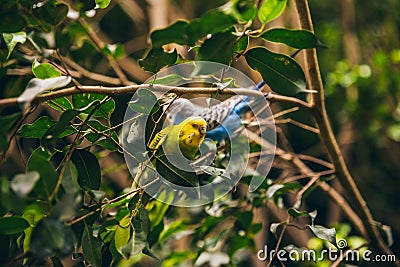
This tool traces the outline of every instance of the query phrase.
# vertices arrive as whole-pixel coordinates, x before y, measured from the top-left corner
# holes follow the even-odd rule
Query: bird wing
[[[195,115],[203,118],[207,123],[207,130],[211,130],[219,126],[227,117],[232,111],[236,104],[240,102],[242,98],[238,96],[234,96],[216,105],[211,106],[208,108],[202,108],[200,113]]]
[[[155,150],[159,148],[166,139],[170,131],[172,126],[168,126],[157,133],[150,143],[149,146],[150,149],[154,149]]]

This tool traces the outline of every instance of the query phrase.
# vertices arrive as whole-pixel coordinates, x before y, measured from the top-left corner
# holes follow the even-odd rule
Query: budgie
[[[206,131],[207,125],[206,121],[200,117],[189,117],[177,125],[169,126],[158,132],[150,143],[148,148],[158,151],[155,153],[161,154],[160,150],[162,145],[162,151],[164,155],[176,154],[178,147],[182,153],[186,158],[190,160],[194,159],[206,135]]]
[[[216,105],[209,107],[201,107],[194,104],[189,99],[180,98],[174,101],[169,108],[168,119],[171,124],[178,124],[184,120],[187,116],[197,116],[203,118],[207,124],[207,130],[206,137],[219,142],[232,136],[236,130],[240,128],[241,124],[240,116],[250,110],[248,102],[252,99],[251,95],[243,98],[237,95],[229,98],[226,100]],[[255,90],[259,90],[266,84],[263,80],[251,89]]]
[[[199,149],[205,137],[207,125],[204,119],[199,117],[189,117],[177,125],[168,126],[156,134],[148,146],[150,150],[154,151],[151,161],[156,170],[162,177],[176,185],[191,187],[195,187],[199,186],[199,181],[194,168],[190,165],[191,160],[195,159],[199,151]],[[193,192],[197,194],[199,192],[195,191]]]

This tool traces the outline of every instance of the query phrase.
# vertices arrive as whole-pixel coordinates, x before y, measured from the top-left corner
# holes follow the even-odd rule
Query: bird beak
[[[206,126],[200,126],[199,129],[200,134],[203,136],[206,134]]]

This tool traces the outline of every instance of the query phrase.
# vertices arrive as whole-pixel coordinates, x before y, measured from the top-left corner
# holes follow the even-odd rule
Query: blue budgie
[[[207,107],[202,107],[192,103],[189,99],[180,98],[174,101],[169,108],[170,112],[167,113],[167,118],[170,124],[178,124],[187,118],[193,116],[203,117],[207,124],[207,130],[206,137],[214,140],[220,142],[225,139],[231,138],[234,134],[242,125],[240,117],[251,109],[249,105],[252,96],[243,97],[236,95],[218,104]],[[251,89],[255,90],[259,90],[266,84],[263,80]]]

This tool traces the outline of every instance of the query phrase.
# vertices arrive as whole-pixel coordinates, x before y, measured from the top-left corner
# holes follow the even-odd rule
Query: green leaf
[[[281,184],[275,184],[271,186],[267,189],[267,190],[266,194],[267,198],[272,198],[278,190],[279,190],[285,186]]]
[[[19,43],[24,44],[26,40],[26,36],[27,36],[25,32],[17,32],[15,33],[3,33],[3,37],[5,42],[8,49],[8,52],[7,59],[9,58],[16,45]]]
[[[101,253],[101,249],[102,245],[100,240],[97,238],[93,236],[90,226],[85,223],[85,225],[82,237],[82,248],[85,259],[91,266],[96,267],[100,267],[102,266],[101,261],[102,257]]]
[[[258,17],[262,23],[266,23],[271,21],[281,15],[285,8],[287,3],[287,0],[265,0],[261,6],[258,12]]]
[[[103,9],[107,8],[111,1],[112,0],[98,0],[94,1],[96,2],[96,7],[102,9]]]
[[[47,101],[47,104],[54,109],[60,111],[64,111],[73,108],[71,103],[68,98],[64,97],[60,97],[52,100]]]
[[[2,3],[2,9],[0,12],[0,32],[5,33],[15,33],[21,31],[26,25],[27,24],[24,18],[19,12],[20,12],[17,8],[16,6],[8,9],[4,8],[4,6]]]
[[[71,158],[78,171],[78,182],[82,189],[87,190],[97,190],[100,188],[101,180],[101,174],[100,167],[99,163],[97,159],[93,154],[88,151],[81,149],[75,149],[73,153]]]
[[[313,225],[308,225],[308,226],[315,236],[319,238],[327,241],[336,246],[336,232],[335,228],[327,228],[320,225],[316,225],[312,226]]]
[[[41,197],[47,199],[52,193],[56,185],[58,179],[58,175],[53,166],[51,162],[47,158],[43,156],[41,152],[41,148],[39,148],[33,152],[28,160],[27,167],[27,172],[35,171],[39,173],[40,177],[39,181],[36,184],[33,190],[36,193]]]
[[[55,147],[56,144],[60,137],[76,132],[76,130],[71,126],[71,122],[75,117],[81,113],[81,110],[66,110],[66,111],[62,113],[57,122],[53,125],[42,135],[41,140],[41,144],[45,147]]]
[[[61,76],[59,77],[55,77],[46,79],[42,79],[34,78],[29,81],[23,93],[18,97],[17,102],[23,104],[24,109],[28,106],[37,95],[45,91],[49,90],[63,87],[69,84],[71,80],[72,79],[68,76]]]
[[[304,211],[300,211],[294,208],[291,208],[287,210],[288,214],[294,218],[301,217],[306,217],[310,216],[310,212]]]
[[[42,138],[44,134],[48,131],[48,129],[54,125],[55,125],[55,122],[50,119],[50,118],[46,116],[42,116],[32,123],[30,124],[24,124],[20,130],[19,129],[18,133],[21,137],[28,138]]]
[[[197,41],[203,37],[207,36],[208,34],[212,34],[219,33],[232,27],[236,22],[236,21],[231,15],[223,13],[222,11],[216,10],[211,10],[198,19],[193,20],[188,26],[186,32],[189,39],[189,45],[193,46]]]
[[[154,84],[172,85],[178,85],[184,78],[181,76],[177,74],[171,74],[161,77],[155,77],[157,78],[153,81],[153,85]]]
[[[124,257],[124,253],[122,252],[122,248],[127,245],[131,236],[130,216],[128,215],[127,215],[120,221],[118,226],[116,230],[115,229],[114,241],[116,250]]]
[[[0,218],[0,234],[6,235],[10,235],[22,233],[28,226],[29,228],[29,224],[24,218],[16,216],[12,216],[8,217],[4,217]]]
[[[265,81],[271,88],[273,90],[281,94],[292,96],[299,92],[307,92],[305,75],[301,67],[295,60],[288,56],[272,52],[265,48],[261,47],[257,47],[246,51],[245,56],[246,60],[252,69],[259,71]]]
[[[35,59],[32,65],[32,71],[36,78],[41,79],[45,79],[57,77],[61,76],[61,73],[52,65],[48,63],[40,63]]]
[[[257,14],[257,8],[254,0],[234,0],[229,2],[221,8],[229,14],[231,14],[241,23],[245,23],[249,21],[254,19]]]
[[[147,243],[145,233],[142,231],[138,231],[134,229],[132,235],[131,239],[129,241],[126,245],[122,247],[121,251],[122,251],[124,257],[127,259],[140,253],[145,247],[146,249]]]
[[[46,2],[45,3],[45,4],[33,9],[33,14],[46,29],[46,31],[48,30],[48,26],[44,25],[44,23],[46,23],[54,26],[58,24],[67,16],[68,10],[68,6],[65,4],[61,3],[57,3],[50,1]]]
[[[17,174],[12,180],[10,184],[10,186],[17,196],[22,197],[20,198],[27,196],[32,190],[40,178],[40,176],[38,172],[34,171],[30,172],[25,173],[27,174]]]
[[[53,264],[53,267],[63,267],[63,265],[60,259],[56,257],[54,257],[54,256],[50,258]]]
[[[313,48],[317,47],[322,46],[318,39],[312,32],[305,30],[293,30],[282,28],[274,28],[276,29],[271,29],[265,32],[261,36],[262,38],[268,41],[274,42],[283,43],[294,48],[301,49]]]
[[[104,46],[102,50],[103,54],[107,56],[111,56],[115,59],[121,58],[121,57],[125,55],[125,50],[122,44],[108,44]]]
[[[39,259],[43,259],[55,253],[57,257],[57,255],[62,256],[66,256],[73,252],[74,248],[75,240],[74,234],[70,228],[63,223],[52,218],[45,218],[40,221],[32,231],[30,246],[30,251],[33,255],[35,257]]]
[[[113,130],[110,130],[110,127],[108,127],[100,123],[99,121],[95,120],[91,120],[87,123],[87,127],[84,128],[84,131],[88,131],[88,133],[84,134],[85,138],[92,143],[100,146],[111,151],[117,151],[119,147],[118,145],[119,143],[118,137],[117,133]],[[96,130],[100,132],[102,133],[97,133]]]
[[[147,53],[144,58],[139,60],[139,65],[145,70],[154,73],[156,73],[165,66],[170,65],[175,63],[177,59],[177,53],[176,49],[175,49],[170,52],[164,52],[163,48],[159,47],[160,48],[153,48],[147,52]]]
[[[229,65],[231,61],[234,47],[233,43],[235,39],[233,35],[229,32],[225,32],[221,33],[214,34],[209,40],[208,38],[202,45],[199,50],[196,60],[201,61],[210,61],[217,62]]]
[[[173,43],[181,44],[182,45],[186,45],[188,42],[188,38],[186,34],[186,28],[188,25],[188,21],[178,20],[172,24],[162,29],[157,30],[153,31],[150,35],[151,42],[153,47],[160,47],[166,44]]]
[[[136,92],[135,96],[135,100],[131,101],[128,105],[133,111],[144,114],[150,114],[156,112],[159,107],[157,97],[150,90],[146,89],[140,89]]]
[[[86,94],[77,94],[72,96],[72,98],[73,104],[75,108],[82,108],[86,107],[91,104],[93,105],[92,107],[82,110],[82,113],[88,114],[92,112],[93,108],[95,108],[94,102],[99,102],[104,100],[107,96],[99,94],[90,94],[84,93]],[[98,108],[96,110],[93,114],[93,116],[107,118],[105,119],[109,119],[115,108],[115,101],[111,98],[110,98],[106,101]]]
[[[235,43],[234,47],[234,51],[236,52],[240,52],[246,50],[248,46],[249,42],[249,37],[247,36],[243,36],[245,37],[240,38],[240,40]]]

